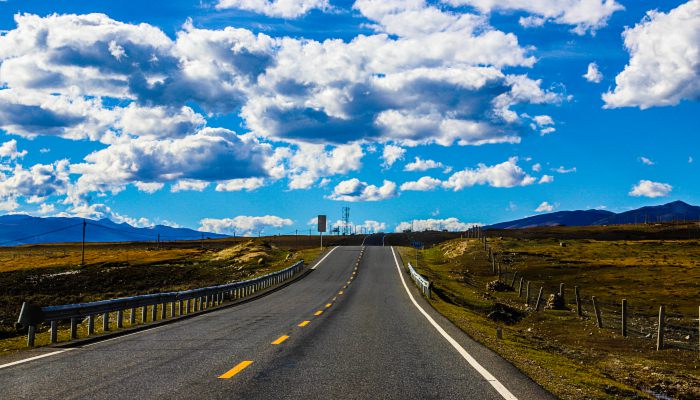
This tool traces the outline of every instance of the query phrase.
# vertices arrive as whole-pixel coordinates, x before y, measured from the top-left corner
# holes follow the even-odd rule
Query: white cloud
[[[672,186],[668,184],[664,183],[655,182],[648,180],[640,180],[632,189],[629,193],[630,196],[637,197],[647,197],[651,198],[664,197],[668,195],[672,190]]]
[[[382,232],[386,231],[387,226],[386,223],[373,220],[366,220],[363,224],[355,225],[356,231],[360,232],[362,228],[366,232],[371,233]]]
[[[430,191],[436,189],[442,185],[442,181],[438,179],[429,176],[425,176],[416,181],[412,181],[403,183],[400,188],[403,191]]]
[[[560,166],[560,167],[552,169],[552,171],[556,172],[560,174],[566,174],[570,173],[577,172],[577,168],[576,167],[566,168],[564,166]]]
[[[508,188],[518,186],[525,186],[533,184],[537,179],[527,174],[522,168],[517,165],[518,157],[511,157],[508,161],[492,166],[488,166],[480,163],[476,169],[466,169],[455,173],[447,180],[443,182],[443,187],[457,191],[476,185],[487,185],[494,187]]]
[[[540,172],[542,167],[540,163],[537,163],[532,166],[532,171],[535,172]]]
[[[265,232],[265,228],[282,228],[293,224],[293,220],[270,215],[263,216],[237,216],[233,218],[225,218],[221,219],[207,218],[201,220],[199,230],[202,231],[227,234],[234,234],[244,236],[250,236],[256,234]]]
[[[61,160],[51,164],[37,164],[25,169],[22,165],[16,165],[8,172],[10,174],[0,173],[0,200],[5,201],[9,199],[15,200],[19,197],[23,197],[29,203],[39,203],[52,196],[58,196],[66,194],[69,188],[70,183],[68,167],[70,166],[67,160]]]
[[[625,46],[630,54],[630,60],[622,72],[616,76],[616,87],[603,95],[606,108],[629,107],[637,107],[644,109],[651,107],[676,105],[682,100],[697,100],[700,96],[700,19],[700,0],[691,0],[667,13],[656,11],[649,11],[644,19],[632,28],[627,28],[623,34]]]
[[[306,14],[313,9],[326,10],[330,8],[328,0],[219,0],[215,7],[218,9],[238,9],[250,11],[272,17],[292,19],[297,18]]]
[[[156,192],[164,187],[164,183],[156,182],[143,182],[137,181],[133,183],[137,188],[137,189],[143,192],[151,194]]]
[[[540,184],[544,184],[551,183],[554,181],[554,177],[550,175],[544,175],[540,178],[539,183]]]
[[[353,143],[335,146],[330,148],[326,145],[318,144],[299,143],[296,150],[286,147],[278,147],[266,163],[266,167],[270,176],[274,178],[279,179],[286,176],[289,180],[288,187],[292,189],[308,189],[321,179],[320,187],[328,181],[322,178],[335,175],[344,175],[361,168],[364,155],[362,148],[358,143]]]
[[[44,215],[50,214],[54,213],[56,209],[54,204],[44,203],[42,203],[37,211],[39,214]]]
[[[415,157],[415,160],[412,162],[405,165],[404,171],[425,171],[430,169],[441,168],[445,168],[445,165],[440,162],[435,161],[430,159],[422,159],[419,157]]]
[[[234,179],[220,182],[216,185],[215,190],[219,192],[231,192],[244,190],[247,191],[252,191],[263,186],[265,182],[263,178],[243,178],[241,179]]]
[[[656,164],[650,159],[646,157],[643,156],[639,158],[640,162],[641,162],[646,165],[651,166]]]
[[[211,183],[206,181],[201,180],[191,179],[180,179],[171,185],[170,191],[173,193],[184,191],[196,191],[200,192],[205,190]]]
[[[4,158],[8,158],[12,160],[19,159],[17,158],[22,158],[27,154],[27,150],[18,151],[17,146],[17,140],[13,139],[3,143],[0,146],[0,157]]]
[[[335,187],[332,194],[327,197],[330,199],[340,201],[354,202],[363,201],[377,201],[389,199],[394,197],[398,194],[396,184],[388,180],[384,180],[383,185],[379,187],[374,185],[370,185],[356,178],[352,178],[341,182]]]
[[[587,71],[583,76],[587,81],[595,83],[599,83],[603,80],[603,75],[600,71],[597,64],[595,62],[591,62],[588,66]]]
[[[110,217],[114,222],[119,223],[126,223],[132,226],[141,228],[146,227],[151,227],[155,225],[147,218],[142,217],[140,218],[134,218],[114,212],[113,211]]]
[[[431,219],[415,220],[407,222],[402,222],[397,225],[394,232],[402,232],[408,230],[412,230],[417,232],[429,230],[436,231],[446,230],[451,231],[465,231],[473,227],[483,225],[479,223],[470,223],[462,222],[458,219],[453,217],[452,218],[440,219]]]
[[[383,150],[382,157],[384,161],[382,165],[385,168],[389,168],[396,162],[403,159],[406,151],[404,148],[398,146],[390,145],[385,145]]]
[[[558,24],[573,25],[573,31],[581,35],[589,31],[593,33],[606,25],[609,18],[615,12],[625,8],[614,0],[441,0],[453,6],[468,5],[472,6],[483,12],[502,11],[523,11],[534,14],[535,17],[520,18],[520,24],[525,27],[540,26],[547,20]]]
[[[552,212],[555,208],[555,206],[548,203],[547,201],[543,202],[535,209],[535,212],[541,213],[544,212]]]

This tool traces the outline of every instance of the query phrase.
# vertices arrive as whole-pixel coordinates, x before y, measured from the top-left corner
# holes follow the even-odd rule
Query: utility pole
[[[157,237],[157,249],[160,249],[160,234],[158,234]]]
[[[201,247],[203,250],[204,246],[204,233],[202,233],[201,236]]]
[[[81,254],[82,252],[81,259],[81,266],[85,266],[85,245],[86,227],[86,223],[85,219],[83,219],[82,226],[82,245]]]

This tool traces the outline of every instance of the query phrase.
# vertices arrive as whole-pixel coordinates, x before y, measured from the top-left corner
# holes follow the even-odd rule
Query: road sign
[[[318,220],[318,232],[323,233],[321,232],[326,232],[326,228],[327,220],[326,215],[318,215],[317,222]]]

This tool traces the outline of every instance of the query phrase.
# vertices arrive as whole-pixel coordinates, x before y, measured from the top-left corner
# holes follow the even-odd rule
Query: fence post
[[[592,302],[596,319],[597,325],[599,328],[603,328],[601,314],[596,302],[596,296],[592,296]]]
[[[530,291],[531,283],[532,282],[528,281],[526,287],[526,295],[525,304],[526,306],[529,305],[530,295]]]
[[[564,290],[564,283],[560,283],[559,290],[559,295],[562,299],[565,305]]]
[[[30,325],[28,328],[27,342],[27,346],[30,347],[34,347],[35,343],[35,339],[36,327],[35,325]]]
[[[77,339],[77,330],[78,318],[74,317],[72,319],[71,317],[70,335],[70,339]]]
[[[517,273],[516,271],[513,275],[512,282],[511,280],[511,285],[510,285],[514,290],[515,286],[515,282],[517,277]]]
[[[578,286],[575,286],[574,289],[576,305],[577,314],[578,318],[583,316],[582,310],[582,306],[580,297],[579,288]]]
[[[518,294],[519,297],[522,297],[523,287],[524,281],[524,277],[521,277],[520,280]]]
[[[535,307],[535,311],[539,311],[539,307],[542,299],[543,293],[543,287],[541,287],[539,291],[538,297],[537,300]]]
[[[665,305],[661,305],[659,309],[658,334],[657,332],[657,351],[663,350],[664,346],[664,342],[665,320]]]
[[[627,308],[627,301],[626,299],[622,299],[622,304],[621,317],[622,323],[621,321],[622,327],[622,335],[623,337],[627,337],[627,315],[628,317]]]

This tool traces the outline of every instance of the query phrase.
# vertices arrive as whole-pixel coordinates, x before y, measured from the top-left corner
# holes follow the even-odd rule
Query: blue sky
[[[314,215],[327,213],[334,222],[348,204],[353,223],[372,229],[392,231],[415,219],[417,227],[463,229],[471,223],[491,223],[554,210],[601,208],[617,211],[675,200],[700,203],[698,176],[700,72],[700,1],[548,0],[339,1],[331,0],[202,0],[159,2],[122,2],[10,0],[0,3],[0,168],[0,207],[4,212],[108,218],[143,226],[161,223],[237,234],[306,232]]]

